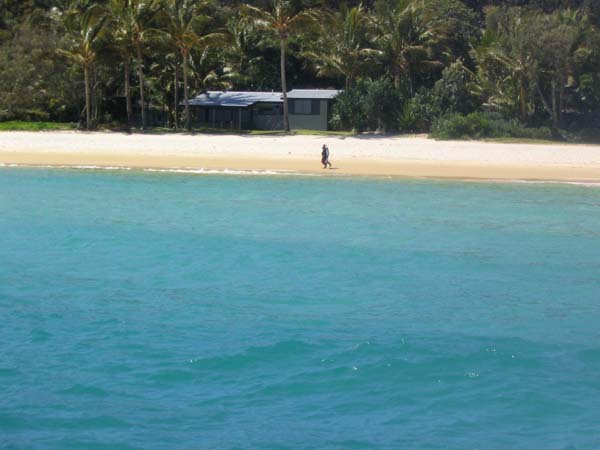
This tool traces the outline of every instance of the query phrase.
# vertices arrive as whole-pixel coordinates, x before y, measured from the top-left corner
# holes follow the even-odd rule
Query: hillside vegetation
[[[431,132],[440,137],[524,137],[593,140],[600,123],[600,2],[593,0],[388,0],[339,2],[331,0],[271,0],[244,2],[221,0],[0,0],[0,121],[74,122],[89,130],[101,125],[121,129],[156,126],[174,128],[193,127],[186,101],[206,89],[255,90],[277,90],[297,88],[344,88],[334,108],[330,123],[335,130],[411,132]]]

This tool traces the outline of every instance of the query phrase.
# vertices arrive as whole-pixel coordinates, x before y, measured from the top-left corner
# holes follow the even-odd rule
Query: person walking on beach
[[[329,160],[329,149],[325,143],[322,147],[321,160],[322,165],[323,163],[323,168],[325,169],[329,166],[330,170],[332,165]]]

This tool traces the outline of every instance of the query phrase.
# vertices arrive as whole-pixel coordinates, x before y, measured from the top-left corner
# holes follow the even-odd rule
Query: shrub
[[[431,93],[431,97],[433,112],[439,115],[447,113],[455,113],[468,114],[474,111],[479,107],[480,103],[478,99],[471,91],[472,73],[463,65],[462,61],[458,60],[443,70],[441,79],[435,83]]]
[[[582,128],[576,131],[566,133],[566,139],[572,142],[583,143],[596,144],[600,143],[600,129],[596,128]]]
[[[478,98],[472,94],[470,87],[472,76],[459,59],[443,70],[441,79],[437,81],[431,89],[419,91],[407,104],[400,118],[400,128],[407,131],[429,131],[433,122],[438,118],[446,114],[453,113],[467,114],[473,112],[480,104]]]
[[[482,113],[476,112],[465,116],[460,114],[447,114],[435,120],[432,125],[431,132],[431,136],[437,139],[466,139],[471,138],[475,139],[488,138],[514,138],[537,139],[551,139],[552,135],[550,129],[545,127],[537,128],[527,128],[516,121],[510,121],[503,119],[500,115],[492,113]]]
[[[39,131],[62,130],[68,130],[74,128],[74,124],[66,123],[40,122],[9,121],[5,122],[0,122],[0,131]]]
[[[597,128],[586,128],[581,130],[580,130],[579,134],[581,137],[582,142],[595,143],[600,143],[600,130]]]
[[[365,99],[365,107],[368,120],[368,125],[371,130],[384,131],[396,131],[398,128],[399,120],[404,104],[403,96],[400,90],[395,87],[392,81],[388,78],[382,78],[377,80],[371,81],[367,84],[367,89]]]
[[[481,137],[476,129],[471,126],[469,119],[465,116],[458,114],[447,114],[435,120],[434,121],[431,128],[431,136],[437,139],[461,139],[475,137]]]
[[[330,124],[334,130],[379,131],[392,131],[397,130],[403,108],[404,101],[400,90],[396,89],[388,77],[375,80],[361,80],[338,96],[334,104]]]
[[[417,132],[426,132],[430,130],[431,124],[441,113],[439,109],[433,100],[433,96],[431,91],[423,91],[418,93],[408,102],[407,102],[400,118],[400,129],[404,131]]]
[[[333,107],[330,123],[333,130],[350,130],[363,131],[368,128],[366,112],[364,106],[366,93],[366,89],[364,89],[361,80],[356,85],[346,90],[336,97]]]
[[[13,110],[0,110],[0,121],[11,121],[15,120],[19,121],[36,122],[40,122],[49,121],[50,115],[48,112],[37,109],[15,109]]]

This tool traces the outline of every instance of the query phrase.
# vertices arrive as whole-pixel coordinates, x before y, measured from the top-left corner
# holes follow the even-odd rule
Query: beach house
[[[342,92],[338,90],[325,89],[321,90],[317,89],[294,89],[288,92],[290,129],[297,129],[320,130],[328,130],[328,124],[331,112],[331,107],[335,97]]]
[[[194,126],[217,128],[236,129],[283,130],[283,97],[281,92],[222,91],[207,91],[189,101]],[[331,112],[331,105],[335,98],[341,91],[333,90],[293,90],[288,93],[290,128],[295,129],[327,130],[329,117]]]

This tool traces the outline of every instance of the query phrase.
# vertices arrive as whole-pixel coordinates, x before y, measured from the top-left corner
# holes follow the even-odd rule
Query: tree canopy
[[[600,2],[588,0],[246,0],[0,0],[0,119],[74,120],[90,128],[102,122],[124,127],[148,125],[177,126],[183,121],[191,128],[189,99],[207,89],[286,90],[294,88],[326,88],[347,89],[332,117],[332,124],[340,128],[428,131],[434,122],[449,114],[493,114],[526,127],[548,126],[558,136],[561,130],[588,128],[600,114]]]

